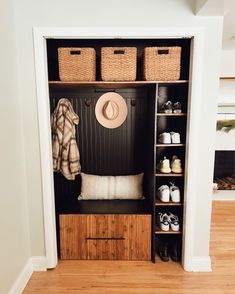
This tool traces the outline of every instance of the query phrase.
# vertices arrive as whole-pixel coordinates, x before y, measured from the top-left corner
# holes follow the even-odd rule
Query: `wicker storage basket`
[[[133,47],[103,47],[101,50],[101,76],[102,80],[107,81],[134,81],[136,78],[136,74],[137,52],[137,48]]]
[[[148,47],[144,49],[144,79],[148,81],[151,80],[178,80],[180,77],[181,52],[181,47]]]
[[[96,53],[94,48],[81,48],[72,47],[68,48],[58,48],[59,70],[59,76],[61,81],[94,81],[96,78]]]

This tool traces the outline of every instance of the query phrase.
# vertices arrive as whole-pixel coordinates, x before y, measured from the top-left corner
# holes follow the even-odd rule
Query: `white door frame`
[[[55,210],[54,193],[51,140],[49,97],[48,82],[47,63],[46,38],[53,38],[79,39],[88,38],[180,38],[193,37],[192,47],[190,77],[189,90],[189,94],[191,98],[191,102],[189,106],[188,133],[187,137],[189,142],[186,152],[186,175],[185,192],[184,219],[183,260],[183,268],[187,271],[193,271],[193,263],[194,241],[193,229],[195,224],[194,201],[197,196],[193,181],[196,177],[196,161],[197,143],[198,126],[197,122],[200,121],[200,98],[202,83],[202,76],[204,49],[204,29],[195,27],[163,28],[158,27],[146,28],[140,28],[43,28],[33,28],[34,38],[35,64],[36,76],[37,97],[40,145],[41,170],[42,182],[45,247],[46,251],[47,268],[55,268],[57,264],[56,230],[55,219]]]

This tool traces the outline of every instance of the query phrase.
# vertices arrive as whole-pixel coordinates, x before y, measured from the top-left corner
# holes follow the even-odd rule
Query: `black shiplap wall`
[[[110,90],[78,89],[50,89],[50,95],[51,113],[55,108],[59,100],[62,97],[69,99],[73,106],[74,110],[79,116],[80,122],[76,129],[77,142],[79,147],[81,162],[82,172],[99,175],[125,175],[134,174],[146,171],[147,165],[147,155],[150,147],[148,134],[149,122],[148,116],[150,101],[153,97],[149,97],[149,92],[147,88],[122,89],[116,90],[126,101],[128,109],[128,115],[126,120],[123,125],[115,129],[107,129],[100,125],[96,119],[95,114],[95,106],[97,101],[101,95]],[[68,181],[60,174],[54,172],[55,192],[56,198],[77,198],[80,191],[80,182],[79,175],[75,181]],[[92,102],[88,108],[85,102],[89,100]]]

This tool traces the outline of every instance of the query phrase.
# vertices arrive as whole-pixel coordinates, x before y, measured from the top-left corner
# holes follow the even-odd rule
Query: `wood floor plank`
[[[213,273],[190,273],[184,272],[180,264],[171,261],[166,263],[160,262],[153,264],[151,262],[117,261],[60,261],[58,267],[54,270],[50,270],[46,272],[38,272],[33,274],[23,293],[28,294],[73,294],[77,293],[98,294],[167,294],[235,294],[235,202],[230,201],[226,202],[218,201],[213,203],[212,227],[211,242],[211,252]]]

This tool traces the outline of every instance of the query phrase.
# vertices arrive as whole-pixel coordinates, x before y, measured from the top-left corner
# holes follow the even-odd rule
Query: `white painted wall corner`
[[[34,256],[29,259],[18,276],[11,288],[8,294],[22,294],[24,289],[28,282],[30,278],[34,271],[46,271],[47,269],[46,264],[46,257],[44,256]]]
[[[31,258],[31,262],[33,270],[34,271],[46,271],[47,269],[47,261],[45,256],[34,256],[32,257]]]
[[[9,292],[8,294],[21,294],[23,291],[33,272],[32,264],[31,259],[29,259],[23,268],[16,280]]]

